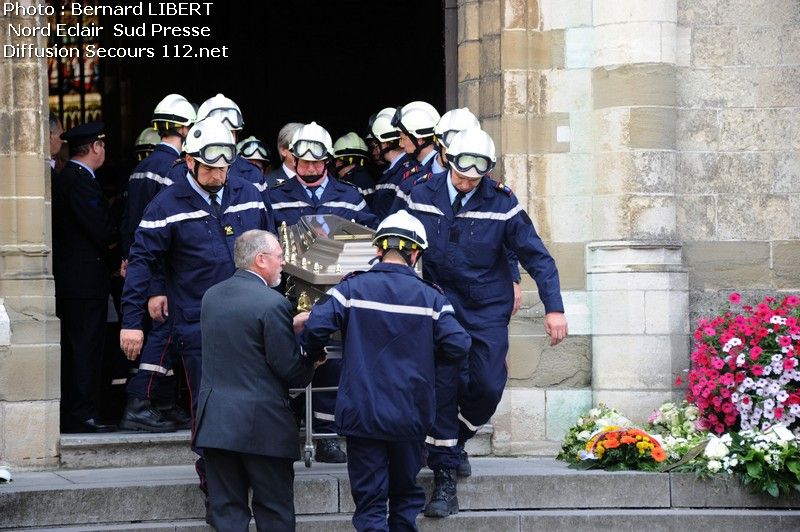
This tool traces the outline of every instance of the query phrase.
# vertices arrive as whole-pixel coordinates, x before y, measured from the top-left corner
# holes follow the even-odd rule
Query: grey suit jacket
[[[245,453],[297,459],[299,455],[297,424],[289,405],[288,388],[306,386],[313,376],[313,362],[301,353],[292,328],[293,313],[291,304],[276,291],[270,288],[257,275],[238,269],[232,277],[210,288],[203,297],[201,311],[202,351],[203,369],[198,401],[194,443],[197,447],[222,449]]]

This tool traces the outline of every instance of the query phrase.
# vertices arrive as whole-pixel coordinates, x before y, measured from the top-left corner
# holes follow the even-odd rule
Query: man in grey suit
[[[203,297],[201,311],[202,353],[203,370],[198,401],[195,445],[204,449],[210,501],[209,514],[211,524],[219,530],[246,531],[252,514],[248,503],[248,487],[253,489],[252,511],[258,530],[282,531],[295,529],[293,461],[299,458],[298,428],[289,405],[289,387],[303,387],[311,381],[315,364],[301,352],[295,336],[308,318],[308,312],[293,318],[293,307],[281,294],[271,288],[279,283],[284,256],[277,238],[270,232],[250,229],[235,241],[234,258],[237,270],[232,277],[210,288]]]

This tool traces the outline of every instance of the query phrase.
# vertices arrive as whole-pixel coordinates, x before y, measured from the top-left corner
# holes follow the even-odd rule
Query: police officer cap
[[[77,147],[92,143],[97,140],[105,138],[104,125],[103,121],[94,121],[79,125],[61,134],[61,139],[67,141],[70,147]]]

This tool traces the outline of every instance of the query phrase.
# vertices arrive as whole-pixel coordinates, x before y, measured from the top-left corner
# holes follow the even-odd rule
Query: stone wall
[[[800,81],[800,3],[795,0],[679,0],[677,33],[678,129],[678,235],[685,243],[686,258],[690,266],[691,312],[692,321],[720,306],[730,291],[740,291],[751,302],[767,293],[800,291]]]
[[[0,159],[0,463],[22,468],[39,468],[57,465],[59,427],[60,361],[58,322],[55,318],[54,286],[51,273],[50,256],[49,159],[48,146],[46,65],[42,60],[21,58],[9,59],[0,58]],[[17,22],[14,17],[0,16],[0,46],[10,43],[6,24]],[[31,44],[42,46],[36,39],[14,38],[14,44]]]

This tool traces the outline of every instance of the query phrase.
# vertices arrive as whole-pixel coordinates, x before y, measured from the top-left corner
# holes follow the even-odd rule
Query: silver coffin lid
[[[284,251],[286,262],[283,268],[285,273],[314,285],[336,285],[344,275],[353,271],[370,269],[369,261],[375,257],[375,251],[372,240],[376,231],[332,214],[302,216],[296,225],[288,226],[284,223],[279,227],[278,235]]]

